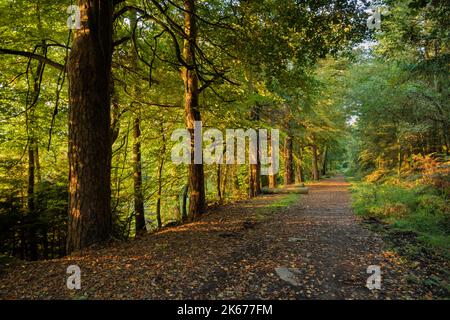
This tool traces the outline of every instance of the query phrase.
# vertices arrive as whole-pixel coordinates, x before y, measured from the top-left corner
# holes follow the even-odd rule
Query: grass
[[[353,210],[357,215],[376,218],[389,224],[392,229],[404,232],[411,232],[417,234],[417,239],[424,246],[442,251],[446,257],[450,257],[448,250],[450,247],[450,202],[430,187],[422,186],[412,187],[400,184],[391,184],[387,183],[378,185],[372,183],[354,182],[352,185]]]
[[[280,197],[282,198],[278,200],[271,203],[266,206],[259,208],[257,208],[256,213],[256,218],[260,221],[266,220],[268,219],[278,212],[280,209],[287,208],[291,205],[295,203],[300,200],[300,195],[298,194],[287,194]]]

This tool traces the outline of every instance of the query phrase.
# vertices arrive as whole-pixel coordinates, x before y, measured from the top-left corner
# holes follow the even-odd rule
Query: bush
[[[427,186],[423,186],[411,187],[400,183],[394,184],[388,179],[389,182],[379,185],[371,183],[355,183],[352,187],[353,206],[354,212],[358,215],[377,218],[391,224],[394,228],[405,231],[412,231],[418,234],[418,239],[422,241],[428,246],[448,249],[450,242],[450,206],[449,201],[436,190]]]
[[[361,183],[356,185],[352,188],[353,192],[353,207],[356,213],[360,215],[374,216],[380,218],[399,217],[406,216],[417,207],[417,196],[414,190],[406,189],[396,185],[385,184],[377,186],[377,185],[369,183]]]

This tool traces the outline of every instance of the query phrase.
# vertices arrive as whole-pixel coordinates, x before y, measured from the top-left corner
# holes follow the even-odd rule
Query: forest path
[[[50,261],[23,263],[11,266],[0,275],[0,299],[172,299],[364,299],[414,297],[415,293],[400,275],[403,271],[394,253],[385,251],[381,238],[361,225],[350,209],[349,186],[342,176],[312,184],[308,195],[299,195],[299,201],[287,208],[278,209],[268,218],[261,221],[259,213],[261,209],[282,199],[283,195],[268,195],[214,209],[201,221],[164,230],[156,234],[150,234],[139,240],[87,251],[83,255]],[[81,291],[71,291],[66,288],[66,268],[74,263],[81,268]],[[380,265],[382,274],[382,290],[369,291],[366,287],[368,265]],[[280,272],[286,271],[291,283],[281,279],[276,271],[277,267]]]

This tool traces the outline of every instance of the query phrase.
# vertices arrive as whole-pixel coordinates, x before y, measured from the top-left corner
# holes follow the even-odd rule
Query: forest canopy
[[[316,180],[339,171],[381,182],[385,177],[406,178],[418,173],[447,200],[449,190],[448,163],[450,139],[449,76],[449,5],[444,1],[428,0],[375,1],[213,0],[120,0],[100,1],[0,0],[0,253],[30,260],[55,258],[113,239],[137,239],[145,232],[200,219],[209,207],[261,194],[264,189]],[[171,137],[176,129],[186,129],[193,146],[195,123],[201,121],[205,131],[214,127],[225,134],[227,129],[280,130],[280,172],[272,175],[261,175],[261,146],[257,144],[257,162],[241,164],[195,164],[193,150],[190,164],[178,165],[172,161],[171,151],[176,143]],[[367,22],[373,7],[382,8],[380,28],[372,28]]]

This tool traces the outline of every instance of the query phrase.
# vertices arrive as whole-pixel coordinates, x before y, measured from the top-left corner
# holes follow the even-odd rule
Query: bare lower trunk
[[[186,0],[184,3],[185,14],[184,12],[184,26],[187,39],[184,40],[184,44],[183,57],[190,68],[183,68],[182,73],[185,91],[185,116],[186,126],[191,135],[191,156],[192,162],[189,166],[189,217],[192,221],[198,218],[204,213],[206,207],[205,198],[204,168],[202,164],[194,164],[194,127],[195,121],[201,121],[201,116],[199,108],[199,97],[198,78],[194,68],[195,54],[195,46],[197,39],[197,33],[195,9],[195,0]]]
[[[188,220],[187,204],[188,190],[188,185],[185,185],[182,190],[181,195],[181,210],[182,222],[187,222]]]
[[[75,31],[73,42],[68,63],[69,95],[69,213],[67,245],[67,252],[69,253],[109,239],[112,231],[112,226],[110,196],[111,150],[110,123],[110,88],[112,45],[112,27],[113,5],[111,1],[78,0],[77,4],[81,12],[81,29]]]
[[[300,146],[298,156],[298,160],[296,165],[295,176],[295,181],[297,184],[302,183],[306,180],[304,179],[303,160],[303,148],[301,147]]]
[[[220,203],[222,203],[222,198],[221,181],[221,165],[219,164],[217,164],[217,195]]]
[[[261,173],[260,150],[260,144],[259,135],[257,135],[256,152],[256,164],[249,164],[249,197],[254,197],[261,194]],[[257,103],[251,111],[250,120],[256,122],[260,120],[260,107]],[[253,84],[253,73],[250,67],[249,73],[248,88],[249,92],[253,93],[255,90]]]
[[[224,177],[222,183],[222,189],[221,194],[223,199],[226,199],[226,189],[228,181],[228,179],[229,165],[225,165],[225,170],[223,175]]]
[[[276,188],[277,186],[277,176],[275,175],[269,175],[269,188]]]
[[[293,141],[292,137],[288,136],[285,140],[285,151],[284,155],[285,165],[285,170],[284,179],[285,185],[290,185],[294,183],[294,171],[293,150]]]
[[[260,142],[259,139],[259,135],[257,136],[256,151],[256,164],[249,164],[249,197],[255,197],[261,194],[261,166],[259,150],[259,146]],[[259,108],[260,107],[256,106],[252,113],[252,120],[259,121]]]
[[[277,186],[277,179],[278,175],[276,174],[272,174],[274,175],[269,175],[268,178],[269,188],[276,188]],[[269,144],[269,149],[272,155],[272,146],[270,142]]]
[[[37,128],[35,110],[39,99],[42,79],[45,67],[45,66],[42,62],[38,62],[37,68],[33,76],[33,91],[32,100],[27,102],[27,109],[29,109],[29,114],[27,114],[27,124],[29,136],[28,147],[28,187],[27,191],[28,221],[29,224],[28,229],[29,255],[30,260],[38,260],[38,242],[37,235],[38,231],[37,224],[37,214],[35,206],[36,201],[35,186],[36,175],[40,176],[40,166],[38,157],[37,140],[36,134]],[[46,56],[46,42],[42,40],[42,54]]]
[[[239,181],[239,176],[238,178],[239,172],[239,166],[236,164],[234,164],[233,167],[233,174],[232,181],[233,193],[236,194],[238,193],[240,188]]]
[[[141,118],[140,105],[135,103],[135,115],[133,129],[133,166],[134,198],[135,220],[135,224],[136,236],[146,232],[144,202],[142,188],[142,173],[141,150]],[[138,72],[138,59],[136,51],[132,49],[131,58],[131,67],[134,72]],[[136,99],[139,89],[137,83],[132,84],[132,92],[133,99]],[[137,23],[136,14],[137,13],[133,12],[130,20],[132,28],[135,28]]]
[[[312,177],[314,181],[316,181],[320,179],[318,164],[318,158],[317,147],[314,143],[312,146]]]
[[[36,142],[34,153],[35,151],[34,159],[35,157],[35,166],[36,178],[36,182],[38,185],[41,181],[41,170],[39,154],[39,148],[37,143]]]
[[[36,215],[35,204],[35,160],[34,156],[35,156],[34,148],[35,142],[33,138],[29,143],[28,154],[28,190],[27,188],[28,224],[29,222],[27,239],[29,244],[29,259],[34,261],[38,259],[37,229],[36,226],[37,219]]]
[[[162,228],[161,209],[162,186],[163,173],[165,156],[166,150],[166,138],[164,130],[163,123],[161,123],[161,127],[160,132],[162,139],[162,144],[160,152],[160,161],[158,171],[158,195],[156,209],[156,213],[158,228]]]
[[[134,118],[133,135],[134,140],[133,147],[133,165],[134,171],[133,175],[134,189],[134,201],[135,217],[135,221],[136,235],[140,234],[145,233],[146,229],[145,224],[144,205],[142,189],[142,173],[141,152],[141,148],[140,139],[141,135],[140,124],[140,120],[139,115]]]
[[[258,164],[250,164],[249,169],[249,195],[250,197],[254,197],[260,194],[261,194],[260,175],[260,165]]]
[[[327,164],[328,158],[327,160],[328,156],[328,149],[329,148],[325,147],[324,153],[323,155],[322,170],[322,174],[324,177],[327,173]]]
[[[157,223],[158,229],[162,229],[161,207],[162,188],[162,184],[161,177],[160,175],[158,178],[158,189],[156,207],[156,213]],[[159,172],[162,172],[162,161],[160,164]]]

